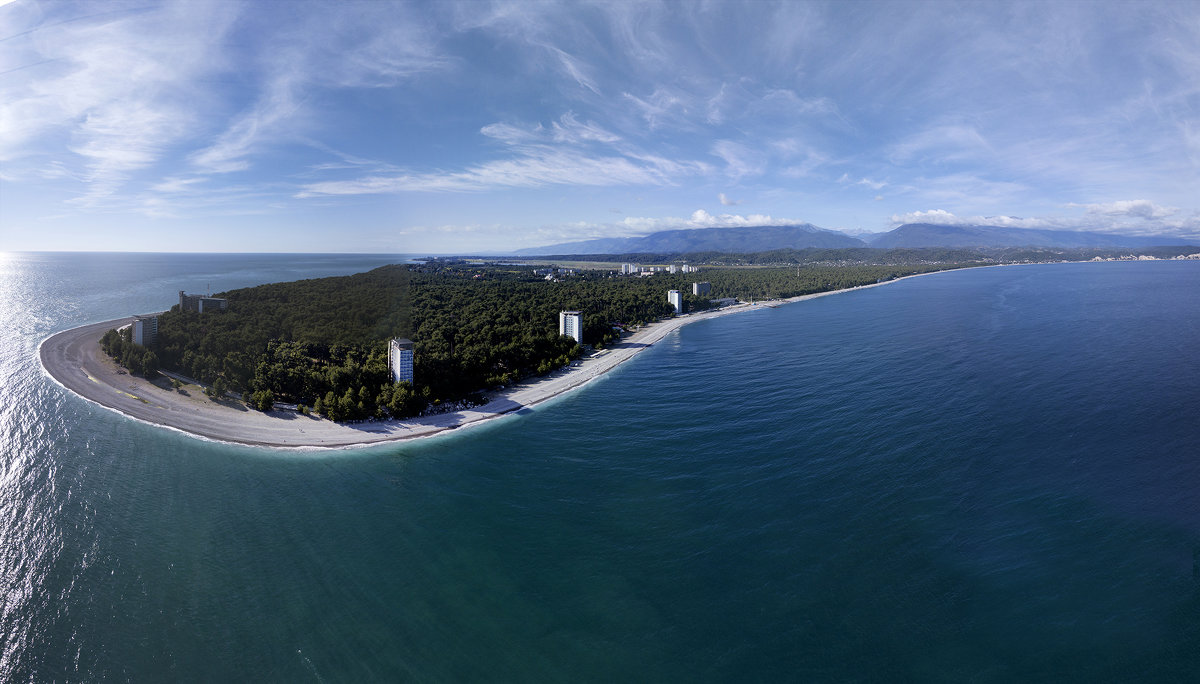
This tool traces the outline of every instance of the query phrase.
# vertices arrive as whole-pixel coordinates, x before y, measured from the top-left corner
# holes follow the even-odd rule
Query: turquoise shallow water
[[[36,343],[55,330],[171,304],[173,293],[358,271],[390,260],[353,256],[18,255],[0,259],[0,677],[6,681],[181,680],[386,681],[1191,681],[1200,663],[1200,592],[1194,558],[1200,537],[1200,346],[1200,263],[1161,262],[1022,266],[937,274],[883,287],[689,325],[587,388],[523,414],[418,443],[333,452],[282,452],[213,444],[130,421],[72,396],[44,377],[36,363]]]

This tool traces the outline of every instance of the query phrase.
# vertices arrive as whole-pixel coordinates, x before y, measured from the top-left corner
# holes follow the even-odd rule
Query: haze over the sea
[[[1200,4],[1185,2],[442,2],[438,3],[190,0],[104,3],[15,1],[0,5],[0,249],[420,253],[485,253],[595,238],[626,237],[671,228],[808,223],[853,234],[884,231],[906,222],[1091,230],[1197,238],[1200,176]]]

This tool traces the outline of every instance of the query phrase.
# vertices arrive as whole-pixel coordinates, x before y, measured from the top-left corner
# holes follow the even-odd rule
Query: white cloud
[[[876,181],[866,177],[864,177],[856,181],[853,181],[848,174],[843,174],[838,180],[839,183],[844,184],[850,184],[858,186],[865,186],[874,190],[879,190],[888,185],[888,183],[884,181]]]
[[[811,115],[838,115],[838,109],[835,103],[827,97],[802,98],[789,88],[770,88],[759,98],[746,103],[753,114],[793,117]]]
[[[225,209],[350,207],[382,223],[383,202],[291,201],[285,198],[420,192],[484,192],[515,188],[548,190],[490,204],[491,196],[440,205],[427,224],[496,226],[603,206],[657,207],[666,215],[697,205],[697,192],[732,208],[753,182],[754,203],[775,202],[776,211],[818,201],[827,220],[880,225],[896,200],[943,210],[894,217],[1126,231],[1182,231],[1194,226],[1200,150],[1195,104],[1200,93],[1200,26],[1191,7],[1102,5],[1087,13],[1074,6],[973,6],[951,14],[921,3],[880,6],[865,14],[840,3],[577,3],[524,1],[405,3],[263,3],[241,0],[166,0],[93,9],[85,4],[20,2],[4,6],[0,22],[0,176],[18,203],[46,191],[38,216],[63,209],[185,216]],[[678,219],[644,218],[655,225],[740,219],[685,215]],[[581,204],[566,207],[569,187],[620,188],[571,194]],[[438,199],[413,197],[411,204],[432,215]]]
[[[676,89],[672,103],[679,105],[682,114],[694,115],[688,122],[695,125],[721,126],[727,123],[739,124],[750,121],[754,129],[767,125],[773,131],[790,130],[804,126],[813,121],[836,122],[837,127],[844,127],[844,120],[834,100],[825,96],[803,97],[790,88],[766,85],[746,76],[734,81],[721,83],[713,95],[701,90],[693,94],[684,94]]]
[[[893,163],[902,164],[913,162],[939,163],[948,162],[959,162],[992,154],[991,146],[975,127],[963,125],[941,125],[913,134],[891,147],[889,155]]]
[[[726,214],[714,215],[699,208],[688,217],[627,217],[617,223],[606,223],[574,222],[543,226],[535,230],[526,230],[526,243],[531,245],[557,241],[572,241],[606,237],[634,237],[664,230],[786,225],[799,225],[807,222],[797,219],[775,218],[769,215],[757,214],[748,215]]]
[[[1014,217],[1010,216],[962,216],[940,209],[891,215],[892,227],[908,223],[926,223],[942,225],[967,225],[1033,229],[1066,230],[1106,232],[1136,235],[1159,235],[1200,238],[1200,212],[1194,212],[1189,215],[1180,215],[1174,210],[1167,211],[1140,200],[1087,205],[1072,204],[1067,207],[1086,208],[1084,215],[1074,216]]]
[[[959,216],[942,209],[912,212],[904,214],[892,214],[891,219],[892,227],[908,223],[922,223],[940,225],[970,225],[1036,229],[1070,229],[1065,221],[1060,219],[1038,218],[1025,218],[1005,216]]]
[[[480,130],[481,134],[512,146],[545,144],[578,145],[593,143],[613,144],[621,141],[621,137],[590,121],[581,123],[573,112],[567,112],[547,127],[540,124],[532,127],[521,127],[513,124],[495,123],[483,126]]]
[[[424,73],[450,68],[452,61],[440,55],[422,21],[402,6],[386,7],[367,3],[342,9],[315,5],[316,11],[303,13],[292,31],[272,31],[256,56],[259,68],[258,96],[251,106],[234,118],[212,144],[191,155],[191,161],[201,172],[224,173],[249,169],[252,157],[272,143],[297,140],[303,129],[314,126],[307,118],[314,115],[307,99],[320,88],[353,88],[389,86]]]
[[[1031,189],[1023,184],[1007,180],[994,180],[969,173],[957,173],[932,177],[918,177],[910,179],[911,185],[896,186],[896,191],[919,197],[925,202],[968,207],[994,207],[1001,210],[1015,202],[1020,202],[1031,193]]]
[[[705,122],[711,125],[719,125],[724,123],[726,119],[726,114],[725,110],[729,105],[729,98],[726,93],[727,85],[723,83],[716,94],[707,99],[705,103],[705,109],[706,113]]]
[[[236,118],[232,124],[219,136],[214,144],[193,154],[191,160],[200,171],[212,173],[226,173],[244,170],[251,165],[247,158],[263,140],[280,133],[275,129],[295,115],[299,107],[301,78],[297,71],[276,75],[252,109]]]
[[[692,108],[687,96],[676,91],[671,91],[661,87],[645,98],[640,98],[628,92],[623,93],[623,98],[632,103],[652,132],[669,124],[673,128],[693,129],[695,125],[688,116]]]
[[[541,142],[544,138],[544,131],[540,125],[531,130],[508,124],[500,123],[494,123],[483,126],[479,131],[483,135],[511,145]]]
[[[25,18],[30,28],[11,37],[9,56],[23,65],[0,83],[0,159],[39,158],[80,168],[84,191],[73,202],[87,207],[117,192],[135,172],[158,163],[176,145],[188,138],[200,122],[199,108],[204,103],[187,86],[209,76],[225,64],[216,47],[234,20],[239,7],[225,3],[178,2],[151,9],[122,9],[82,19],[64,13]],[[193,30],[181,34],[173,29],[182,24]],[[69,5],[48,10],[70,11]]]
[[[194,189],[197,185],[205,182],[204,178],[189,178],[169,177],[158,183],[151,186],[150,190],[157,193],[164,193],[169,194],[182,192]]]
[[[676,184],[681,174],[692,175],[706,172],[704,164],[668,160],[649,156],[582,156],[570,150],[561,150],[544,147],[533,147],[523,150],[513,158],[476,165],[462,171],[369,176],[352,180],[319,182],[306,185],[296,196],[302,198],[326,195],[354,195],[411,192],[473,192],[507,188],[527,188],[557,185],[598,186],[639,185],[662,186]]]
[[[1163,207],[1146,200],[1125,200],[1098,204],[1068,204],[1069,207],[1084,207],[1089,215],[1100,215],[1118,217],[1132,217],[1144,219],[1162,219],[1178,214],[1180,210],[1174,207]]]
[[[601,94],[594,80],[585,73],[585,67],[577,60],[569,54],[559,48],[551,46],[546,46],[551,52],[557,56],[563,68],[572,78],[576,83],[597,95]]]
[[[762,226],[793,225],[805,223],[805,221],[795,219],[777,218],[763,214],[740,215],[736,214],[724,214],[714,215],[702,209],[697,209],[686,219],[672,217],[658,218],[628,218],[621,222],[628,226],[635,226],[646,232],[676,228],[712,228]]]
[[[711,146],[711,153],[725,161],[726,165],[725,172],[734,179],[739,179],[745,176],[759,176],[765,171],[766,159],[763,154],[745,145],[729,140],[718,140]]]
[[[925,223],[943,225],[957,225],[963,223],[962,219],[947,211],[939,209],[934,210],[910,212],[905,214],[893,214],[890,220],[892,224],[897,225],[909,223]]]
[[[592,122],[580,123],[572,111],[561,116],[560,121],[552,123],[553,142],[575,144],[587,142],[614,143],[620,141],[620,137],[606,130]]]
[[[524,127],[503,123],[488,124],[479,130],[482,135],[505,145],[510,154],[509,158],[476,164],[459,171],[418,172],[399,170],[389,173],[376,173],[355,179],[307,183],[296,196],[302,198],[330,195],[352,195],[412,192],[474,192],[505,188],[530,188],[557,185],[580,186],[610,186],[631,185],[674,186],[685,178],[712,173],[711,166],[701,161],[673,160],[645,152],[593,122],[582,122],[569,111],[549,126]]]

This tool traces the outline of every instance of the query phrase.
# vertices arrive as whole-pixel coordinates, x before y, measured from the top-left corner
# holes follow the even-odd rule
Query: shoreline
[[[57,384],[86,400],[128,418],[184,433],[195,438],[232,444],[290,450],[345,449],[430,437],[516,413],[578,389],[617,367],[688,323],[895,283],[906,279],[963,269],[948,269],[905,276],[887,281],[776,300],[739,304],[712,311],[698,312],[650,323],[611,347],[583,358],[578,364],[487,394],[489,401],[479,407],[410,419],[339,423],[286,410],[261,413],[232,400],[212,401],[195,384],[176,390],[128,373],[101,351],[98,341],[105,331],[131,323],[133,316],[80,326],[52,334],[37,346],[43,371]]]

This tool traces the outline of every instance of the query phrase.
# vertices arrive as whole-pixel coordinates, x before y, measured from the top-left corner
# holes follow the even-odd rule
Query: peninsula
[[[482,405],[407,419],[373,420],[340,423],[287,409],[276,408],[265,412],[253,410],[232,399],[209,399],[197,385],[174,388],[166,378],[155,382],[129,373],[101,351],[100,340],[107,330],[133,323],[135,316],[68,329],[48,337],[38,348],[44,370],[59,384],[90,401],[140,421],[180,431],[198,437],[230,443],[283,448],[344,448],[426,437],[517,412],[587,384],[688,323],[895,282],[904,278],[768,301],[736,304],[713,310],[669,318],[642,326],[630,335],[559,370],[487,393]]]
[[[210,399],[199,386],[191,385],[178,390],[163,382],[155,382],[129,373],[100,350],[100,339],[108,329],[129,324],[135,319],[131,317],[93,324],[55,333],[39,346],[40,359],[46,372],[62,386],[91,401],[135,419],[217,441],[260,446],[338,448],[425,437],[508,414],[545,401],[576,388],[609,371],[686,323],[753,309],[753,305],[745,304],[661,321],[646,326],[607,349],[582,358],[576,365],[488,394],[485,405],[408,419],[374,420],[340,423],[280,407],[266,412],[255,411],[234,400]]]

